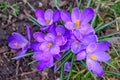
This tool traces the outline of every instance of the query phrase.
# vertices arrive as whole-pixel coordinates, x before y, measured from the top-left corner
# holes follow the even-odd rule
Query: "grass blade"
[[[32,52],[19,56],[17,56],[11,59],[16,59],[25,57],[30,56],[34,54],[34,52]]]
[[[112,44],[111,46],[119,58],[119,56],[120,56],[118,52],[114,46]]]
[[[105,24],[101,26],[96,27],[95,30],[96,32],[100,31],[105,28],[119,20],[120,20],[120,19],[115,19],[117,20],[114,20]]]
[[[23,0],[24,2],[28,4],[28,6],[33,10],[31,11],[35,11],[35,9],[27,0]]]
[[[118,73],[111,71],[105,71],[105,73],[110,74],[117,76],[120,76],[120,73]]]
[[[69,72],[67,80],[71,80],[70,79],[72,72],[73,65],[75,56],[75,53],[74,55],[73,53],[72,58],[70,69],[70,72]]]
[[[66,57],[64,61],[63,59],[63,61],[59,67],[55,70],[55,72],[59,70],[65,63],[66,61],[67,63],[67,60],[71,58],[72,54],[72,53]]]
[[[54,3],[57,9],[60,10],[60,8],[58,4],[58,0],[53,0]]]
[[[61,58],[55,62],[52,66],[56,65],[56,64],[62,60],[71,53],[71,50],[70,50],[61,57],[63,58]]]
[[[91,6],[90,5],[92,1],[93,0],[88,0],[87,7],[86,5],[87,8]]]
[[[106,64],[116,70],[118,69],[110,63],[109,62],[105,62]]]
[[[60,80],[63,80],[64,76],[63,77],[64,73],[64,65],[61,66],[60,75]]]
[[[34,60],[30,62],[29,61],[28,65],[32,64],[36,62],[38,62],[38,60]]]
[[[118,34],[120,34],[120,32],[116,32],[102,36],[98,37],[100,39],[104,38],[108,38]]]
[[[78,0],[80,1],[76,0],[77,6],[80,10],[80,7],[82,0]]]
[[[97,14],[100,6],[101,0],[98,0],[98,4],[96,10],[95,11],[95,15],[92,20],[91,25],[94,26],[96,18],[97,18]]]

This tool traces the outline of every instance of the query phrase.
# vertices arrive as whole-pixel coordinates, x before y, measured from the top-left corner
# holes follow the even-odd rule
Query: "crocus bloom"
[[[99,76],[103,76],[104,72],[103,68],[102,68],[98,62],[98,61],[103,62],[105,62],[109,60],[110,58],[109,54],[108,54],[105,52],[108,48],[109,47],[109,43],[107,41],[103,41],[99,43],[91,43],[87,46],[86,51],[81,51],[81,52],[77,54],[76,58],[77,60],[81,60],[85,58],[86,58],[86,63],[88,70],[92,70],[94,74],[98,75]]]
[[[70,15],[66,10],[62,10],[61,13],[61,18],[65,23],[65,27],[70,30],[74,33],[77,31],[77,32],[82,33],[78,35],[79,34],[75,35],[77,34],[73,34],[77,37],[81,35],[82,34],[85,35],[91,33],[95,33],[94,29],[92,27],[88,22],[91,20],[94,15],[94,10],[91,8],[85,8],[81,13],[80,10],[77,8],[73,8],[72,10],[71,17]]]
[[[92,34],[90,34],[86,36],[82,36],[82,38],[80,40],[78,39],[73,35],[71,36],[72,40],[71,43],[71,48],[72,52],[76,54],[77,53],[84,49],[86,49],[87,46],[92,42],[97,42],[98,40],[96,35],[91,33]]]
[[[39,49],[46,52],[47,51],[54,55],[55,55],[59,54],[60,50],[60,45],[61,45],[60,41],[56,41],[58,40],[52,33],[48,33],[47,35],[42,34],[44,33],[37,32],[35,33],[34,33],[33,37],[39,42],[41,42],[41,46],[40,44]]]
[[[40,9],[36,9],[35,11],[35,15],[37,18],[38,23],[41,25],[41,30],[47,30],[45,29],[49,28],[50,25],[54,23],[52,22],[55,22],[59,20],[60,18],[60,11],[59,10],[55,10],[54,13],[51,9],[47,9],[44,14],[44,11]]]
[[[39,52],[34,52],[33,58],[39,61],[36,66],[38,70],[42,70],[46,68],[47,67],[51,67],[53,64],[53,57],[51,53],[49,52],[37,51]]]
[[[27,32],[28,40],[22,35],[20,33],[14,32],[9,36],[8,35],[8,39],[9,43],[8,46],[14,49],[21,49],[23,50],[19,52],[15,55],[17,56],[20,56],[26,53],[27,49],[31,46],[30,45],[31,34],[29,26],[26,26]]]

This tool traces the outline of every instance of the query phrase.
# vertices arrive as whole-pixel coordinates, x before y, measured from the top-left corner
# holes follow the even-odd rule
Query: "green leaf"
[[[57,9],[60,10],[60,8],[58,4],[58,0],[53,0],[54,3]]]
[[[55,62],[52,66],[56,65],[56,64],[65,58],[67,57],[65,56],[69,56],[67,55],[71,54],[71,50],[70,49],[67,53],[63,53],[65,54],[61,57],[63,58],[61,58]]]
[[[62,65],[60,71],[60,80],[63,80],[64,76],[64,65]]]
[[[11,59],[16,59],[25,57],[30,56],[34,54],[34,52],[30,52],[23,55],[19,56],[17,56]]]
[[[29,61],[28,65],[32,64],[36,62],[38,62],[38,60],[34,60],[30,62]]]
[[[112,44],[111,46],[119,58],[119,56],[120,56],[118,52],[114,46]]]
[[[117,20],[114,20],[105,24],[101,26],[96,27],[95,30],[97,32],[102,30],[112,24],[119,20],[120,20],[120,19],[115,19]]]
[[[72,58],[70,69],[70,72],[69,72],[67,80],[71,80],[70,79],[72,72],[73,65],[75,56],[75,53],[74,55],[73,53]]]
[[[33,11],[35,11],[35,8],[26,0],[24,0],[32,10]]]
[[[105,63],[114,69],[117,70],[117,68],[107,61],[106,63],[105,61]]]
[[[120,73],[118,73],[111,71],[105,71],[105,73],[110,74],[117,76],[120,76]]]
[[[71,58],[72,54],[73,53],[69,54],[64,60],[61,61],[63,61],[59,67],[55,70],[55,72],[59,70],[65,63],[65,61],[66,63],[68,59],[69,60]]]
[[[88,0],[87,7],[86,5],[87,8],[90,7],[92,0]]]
[[[102,36],[98,37],[100,39],[104,38],[108,38],[118,34],[120,34],[120,32],[116,32]]]

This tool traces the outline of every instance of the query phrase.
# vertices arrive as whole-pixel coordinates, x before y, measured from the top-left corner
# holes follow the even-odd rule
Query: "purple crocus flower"
[[[98,40],[96,35],[91,33],[91,34],[85,36],[81,36],[82,38],[80,40],[78,39],[73,35],[71,37],[72,41],[71,42],[71,48],[72,52],[76,54],[82,50],[86,49],[87,46],[92,42],[97,42]]]
[[[39,49],[46,52],[47,51],[54,55],[55,55],[59,54],[60,50],[60,45],[62,45],[61,41],[57,41],[59,40],[55,37],[56,36],[51,33],[46,34],[48,35],[44,35],[43,33],[39,32],[35,32],[33,36],[38,42],[41,42],[41,46],[40,44]]]
[[[52,54],[49,52],[37,51],[39,52],[34,52],[33,58],[39,61],[36,66],[38,70],[42,70],[46,68],[47,67],[51,67],[52,66],[54,61],[53,58]]]
[[[110,58],[109,54],[108,54],[105,52],[108,48],[110,44],[106,41],[103,41],[99,43],[91,43],[87,46],[86,51],[82,51],[77,54],[76,58],[77,60],[81,60],[85,58],[86,58],[86,63],[88,70],[92,70],[94,74],[98,75],[99,76],[103,76],[104,72],[103,68],[102,68],[98,62],[98,61],[103,62],[105,62],[109,60]]]
[[[60,18],[60,11],[59,10],[55,10],[54,13],[51,9],[47,9],[44,13],[44,11],[40,9],[36,9],[35,11],[35,15],[37,18],[38,23],[41,25],[42,25],[40,29],[42,30],[46,30],[49,26],[53,24],[53,22],[55,22],[59,20]]]
[[[91,8],[85,8],[81,13],[79,9],[80,8],[73,8],[72,11],[71,16],[66,10],[62,10],[61,13],[61,18],[65,23],[65,27],[73,32],[76,37],[80,36],[82,34],[82,35],[86,35],[90,33],[95,33],[94,29],[92,27],[88,22],[91,20],[94,15],[94,10]],[[81,33],[81,34],[77,34],[76,36],[76,33]]]
[[[24,36],[17,32],[13,32],[9,37],[8,35],[8,39],[9,43],[8,46],[14,49],[21,49],[23,50],[19,52],[15,55],[18,56],[20,56],[26,53],[27,50],[30,46],[31,33],[30,28],[29,26],[26,26],[27,31],[28,41]]]

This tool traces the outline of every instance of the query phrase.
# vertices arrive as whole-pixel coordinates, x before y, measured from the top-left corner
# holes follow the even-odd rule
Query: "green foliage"
[[[116,12],[120,13],[120,1],[116,3],[113,4],[115,5],[112,5],[112,10],[113,8]]]

